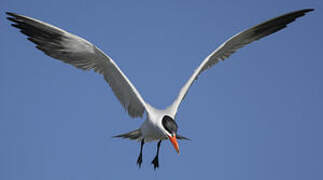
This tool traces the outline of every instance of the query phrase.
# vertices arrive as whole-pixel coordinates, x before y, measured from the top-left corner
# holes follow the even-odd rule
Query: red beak
[[[171,141],[171,142],[175,149],[178,154],[181,153],[179,151],[179,147],[177,142],[176,135],[172,136],[168,136],[170,141]]]

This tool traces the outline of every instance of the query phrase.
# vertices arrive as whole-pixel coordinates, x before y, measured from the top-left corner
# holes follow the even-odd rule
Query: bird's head
[[[167,135],[170,141],[174,147],[178,154],[179,152],[179,148],[178,143],[176,137],[176,135],[178,127],[176,123],[171,117],[166,115],[166,116],[163,117],[162,121],[162,125],[164,129],[165,134]]]

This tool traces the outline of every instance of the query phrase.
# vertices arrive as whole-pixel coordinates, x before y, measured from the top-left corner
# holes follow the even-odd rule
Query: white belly
[[[167,136],[163,134],[163,133],[155,123],[154,125],[151,121],[147,120],[142,124],[141,129],[142,136],[145,142],[155,141],[159,140],[163,140],[167,139]]]

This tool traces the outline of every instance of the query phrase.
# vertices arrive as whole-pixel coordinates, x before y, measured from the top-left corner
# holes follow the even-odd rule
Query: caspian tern
[[[238,33],[223,43],[214,51],[208,56],[202,62],[194,72],[193,74],[181,89],[177,97],[171,105],[164,109],[156,109],[146,102],[144,100],[133,84],[129,80],[112,59],[98,48],[86,40],[52,25],[33,18],[9,12],[5,13],[9,16],[6,18],[13,22],[12,26],[18,28],[23,34],[27,35],[29,40],[36,44],[36,47],[47,55],[84,70],[92,70],[102,75],[107,82],[122,105],[131,117],[142,117],[146,111],[146,119],[139,128],[131,132],[115,136],[141,142],[139,156],[136,163],[141,167],[142,161],[142,151],[144,143],[154,141],[158,141],[157,146],[157,153],[152,163],[155,169],[159,167],[158,157],[160,145],[162,140],[169,139],[178,154],[179,148],[177,139],[189,139],[176,133],[178,128],[175,119],[178,108],[193,83],[200,74],[220,61],[226,59],[238,49],[256,40],[260,39],[284,28],[290,23],[314,9],[303,9],[279,16],[243,31]]]

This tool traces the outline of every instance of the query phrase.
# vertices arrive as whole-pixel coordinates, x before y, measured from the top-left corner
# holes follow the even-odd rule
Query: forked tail
[[[142,135],[140,129],[136,129],[136,130],[126,133],[114,136],[112,137],[117,138],[123,138],[132,140],[136,140],[138,141],[142,139]]]
[[[140,129],[136,129],[136,130],[126,133],[114,136],[112,137],[117,138],[121,138],[140,141],[142,140],[142,135]],[[188,138],[180,135],[178,133],[176,136],[177,139],[182,140],[192,140]]]

